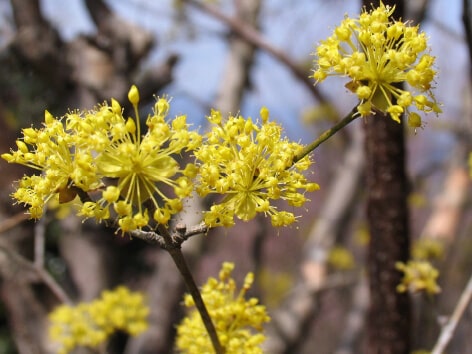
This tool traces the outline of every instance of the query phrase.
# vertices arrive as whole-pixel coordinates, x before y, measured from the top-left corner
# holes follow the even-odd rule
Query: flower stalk
[[[341,120],[332,127],[322,133],[318,138],[308,145],[298,154],[294,158],[293,163],[295,163],[302,159],[310,153],[314,151],[317,147],[337,133],[338,131],[346,126],[360,116],[357,112],[357,106],[352,111]]]
[[[161,228],[160,232],[164,238],[166,250],[172,258],[179,271],[190,294],[195,303],[197,309],[200,314],[203,323],[210,338],[211,342],[216,354],[224,354],[225,351],[219,340],[215,327],[203,300],[202,296],[197,286],[190,270],[181,249],[181,242],[178,240],[174,241],[172,237],[166,228]]]

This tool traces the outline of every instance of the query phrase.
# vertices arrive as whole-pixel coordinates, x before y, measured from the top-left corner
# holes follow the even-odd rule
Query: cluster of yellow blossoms
[[[309,182],[301,172],[308,169],[312,163],[308,156],[295,162],[294,157],[303,150],[303,145],[281,138],[282,130],[280,125],[269,121],[269,111],[263,107],[260,112],[262,122],[259,124],[239,116],[232,116],[223,121],[220,111],[212,111],[208,119],[212,126],[203,143],[195,152],[200,168],[198,178],[197,192],[203,196],[210,194],[220,195],[222,199],[216,202],[204,216],[205,223],[210,226],[221,225],[230,226],[234,224],[234,216],[242,220],[250,220],[259,212],[270,215],[273,226],[282,226],[294,223],[295,217],[292,212],[280,211],[272,204],[271,200],[284,200],[291,206],[302,206],[307,200],[303,192],[319,190],[318,184]]]
[[[412,258],[416,260],[430,260],[428,261],[436,260],[440,260],[444,255],[445,251],[444,242],[440,241],[441,240],[430,238],[424,237],[414,241],[412,248]]]
[[[438,240],[429,238],[420,238],[413,243],[412,252],[412,260],[405,263],[403,262],[397,262],[395,266],[403,275],[401,282],[397,287],[397,291],[402,292],[410,291],[414,293],[419,292],[425,292],[429,294],[434,294],[439,293],[441,289],[437,283],[439,272],[431,262],[442,258],[444,254],[444,244]]]
[[[86,112],[72,112],[57,120],[46,111],[44,126],[40,129],[28,128],[23,130],[23,140],[17,140],[18,150],[1,155],[9,163],[19,163],[41,171],[40,175],[26,176],[20,180],[19,185],[13,196],[19,202],[29,206],[29,211],[34,219],[41,217],[46,204],[52,197],[58,197],[60,202],[72,201],[78,193],[82,202],[79,215],[100,220],[109,219],[112,211],[116,216],[121,230],[128,231],[144,227],[150,223],[150,214],[157,223],[166,223],[171,216],[182,209],[182,199],[192,193],[192,180],[195,176],[197,168],[191,163],[182,168],[176,157],[184,151],[193,149],[201,143],[201,137],[198,133],[189,131],[185,116],[176,117],[170,125],[165,119],[170,106],[165,98],[158,99],[154,107],[154,114],[146,117],[147,132],[141,136],[137,105],[140,98],[137,89],[133,85],[128,96],[135,109],[136,119],[124,118],[122,108],[116,100],[112,100],[110,106],[106,103],[94,110]],[[169,186],[174,195],[164,192],[163,184]],[[97,201],[92,201],[91,196],[97,192],[100,194]]]
[[[190,131],[184,115],[175,117],[171,122],[166,121],[170,103],[164,98],[159,98],[154,106],[153,113],[146,118],[147,131],[142,135],[138,110],[139,92],[134,85],[127,95],[134,108],[135,119],[124,117],[122,108],[116,100],[111,99],[111,106],[106,103],[91,111],[70,112],[60,119],[56,119],[47,111],[42,129],[23,128],[23,139],[16,142],[18,149],[1,155],[7,162],[23,164],[41,172],[37,175],[23,177],[12,197],[28,206],[32,218],[40,218],[47,202],[54,197],[62,203],[74,200],[78,194],[80,201],[79,216],[100,220],[116,219],[121,230],[125,232],[167,223],[172,216],[183,209],[183,200],[195,190],[202,196],[214,193],[224,196],[204,216],[207,226],[232,225],[234,216],[244,220],[252,219],[258,212],[270,215],[274,226],[288,225],[296,220],[292,212],[279,211],[270,201],[278,199],[286,200],[291,206],[302,206],[306,200],[304,192],[319,189],[317,184],[308,182],[300,172],[312,165],[308,156],[295,163],[293,157],[302,150],[302,145],[281,138],[281,126],[269,121],[267,108],[262,110],[262,126],[240,117],[231,117],[223,124],[220,112],[213,111],[209,119],[214,126],[204,139],[197,131]],[[194,155],[195,163],[181,163],[184,151]],[[198,173],[198,187],[193,185]]]
[[[61,305],[48,315],[51,322],[49,330],[49,334],[52,339],[59,344],[58,354],[64,354],[69,353],[76,347],[80,346],[96,348],[104,344],[110,335],[117,331],[122,331],[134,336],[143,332],[148,328],[147,318],[149,313],[149,309],[144,303],[143,294],[131,292],[123,285],[111,291],[104,291],[99,299],[88,303],[81,303],[76,306]]]
[[[234,263],[224,262],[219,274],[219,280],[211,277],[200,291],[216,329],[219,339],[227,354],[262,354],[261,343],[266,339],[262,333],[263,324],[271,320],[263,305],[259,305],[256,298],[245,299],[245,295],[252,285],[254,278],[252,273],[247,274],[243,286],[236,295],[236,282],[230,277],[234,267]],[[183,354],[213,353],[213,347],[200,316],[196,309],[192,297],[187,294],[184,299],[185,305],[193,310],[191,312],[177,327],[176,347]]]
[[[401,113],[407,113],[409,126],[421,127],[422,123],[419,114],[411,110],[414,106],[417,111],[440,113],[440,109],[431,90],[436,73],[433,67],[435,58],[429,54],[424,53],[427,48],[427,39],[425,33],[419,33],[419,26],[409,26],[401,21],[394,21],[390,18],[395,9],[381,3],[379,7],[368,12],[364,9],[358,19],[346,17],[329,38],[321,42],[316,51],[315,69],[313,76],[317,82],[323,81],[326,77],[335,75],[348,77],[352,80],[345,86],[356,94],[360,101],[357,108],[360,116],[368,116],[376,109],[390,115],[393,120],[399,122]],[[400,89],[397,84],[407,82],[417,94],[413,95],[410,91]]]
[[[429,294],[435,294],[440,292],[440,288],[437,283],[437,279],[439,275],[438,271],[429,261],[421,260],[411,260],[406,263],[400,262],[396,262],[396,268],[404,274],[401,282],[397,287],[397,292],[403,292],[410,291],[414,293],[423,291]]]

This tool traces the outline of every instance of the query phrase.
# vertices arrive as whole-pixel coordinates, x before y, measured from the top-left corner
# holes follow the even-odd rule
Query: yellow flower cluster
[[[427,238],[420,238],[413,243],[412,250],[412,255],[413,259],[418,260],[436,260],[441,259],[444,255],[444,243],[437,239]]]
[[[352,252],[345,247],[339,246],[334,246],[330,251],[328,255],[328,264],[337,270],[349,270],[353,269],[355,265],[355,261]]]
[[[17,150],[0,155],[9,162],[23,164],[41,172],[36,175],[22,177],[13,196],[18,202],[27,205],[32,218],[40,218],[48,201],[63,203],[79,198],[79,216],[101,220],[115,219],[123,232],[166,224],[172,216],[183,209],[182,200],[196,190],[202,196],[216,194],[221,196],[204,216],[204,221],[209,227],[234,225],[234,216],[245,221],[254,218],[257,213],[269,215],[274,226],[283,226],[295,222],[295,215],[291,212],[278,210],[273,201],[284,200],[291,206],[301,207],[307,200],[304,192],[317,190],[319,186],[308,181],[302,173],[313,163],[308,156],[295,162],[294,157],[303,150],[303,146],[281,137],[282,129],[278,124],[269,121],[267,108],[261,109],[262,125],[240,117],[229,117],[224,123],[220,112],[212,110],[209,120],[212,125],[211,131],[204,138],[195,131],[190,131],[184,115],[178,116],[168,123],[169,101],[163,97],[158,99],[151,114],[146,119],[146,132],[142,135],[138,108],[139,93],[134,85],[127,95],[134,109],[135,118],[124,118],[121,105],[114,99],[90,111],[73,111],[58,119],[47,112],[42,129],[23,128],[23,138],[16,141]],[[196,162],[183,165],[179,156],[184,152],[193,152]],[[195,189],[193,182],[198,173],[198,185]]]
[[[294,163],[294,157],[303,150],[303,146],[281,137],[282,129],[279,125],[268,120],[269,112],[265,107],[260,111],[262,124],[254,123],[251,118],[245,119],[240,116],[231,116],[224,121],[220,112],[213,110],[208,118],[212,129],[205,137],[201,146],[194,152],[199,168],[197,191],[202,197],[211,194],[221,195],[221,199],[216,201],[209,211],[204,214],[204,221],[209,226],[233,226],[235,217],[245,221],[255,217],[258,212],[271,216],[272,226],[287,226],[295,221],[293,212],[279,211],[272,201],[282,199],[290,205],[300,207],[306,202],[305,192],[319,189],[318,184],[309,182],[301,172],[307,170],[312,163],[308,156]]]
[[[469,154],[468,162],[469,168],[469,174],[472,179],[472,152],[470,153]]]
[[[316,51],[315,69],[313,76],[317,82],[321,82],[328,76],[346,76],[352,80],[345,86],[356,94],[360,101],[357,108],[360,116],[368,116],[376,109],[389,114],[393,120],[400,122],[401,113],[407,113],[409,125],[415,127],[421,127],[422,123],[420,115],[412,110],[413,107],[418,111],[440,113],[440,109],[431,90],[437,72],[433,68],[435,58],[425,52],[428,47],[427,39],[424,33],[419,33],[418,26],[412,27],[401,21],[395,21],[390,18],[395,9],[381,3],[379,7],[368,12],[364,9],[358,19],[346,17],[329,38],[321,42]],[[411,91],[400,89],[397,84],[406,82],[412,87]]]
[[[265,306],[258,304],[258,300],[254,298],[248,300],[244,298],[253,282],[253,274],[249,273],[246,277],[242,288],[236,296],[236,282],[230,277],[235,264],[224,262],[219,274],[219,280],[211,277],[201,290],[202,296],[215,326],[219,339],[227,354],[262,354],[261,344],[266,338],[261,332],[264,323],[270,321],[270,317],[266,313]],[[187,294],[184,300],[187,307],[192,308],[191,313],[177,326],[177,335],[176,346],[181,353],[190,354],[213,353],[212,345],[200,316],[194,307],[194,303],[191,296]]]
[[[130,89],[128,97],[135,110],[135,119],[125,119],[120,104],[115,100],[111,99],[111,105],[105,103],[96,109],[86,112],[70,112],[60,119],[56,119],[47,112],[42,129],[23,128],[23,140],[17,140],[17,150],[1,156],[10,163],[17,163],[32,167],[42,172],[40,175],[25,176],[12,196],[19,202],[29,206],[29,211],[34,219],[41,217],[46,203],[54,196],[59,196],[59,202],[73,201],[77,193],[100,190],[101,195],[95,200],[82,200],[80,215],[100,220],[107,219],[114,213],[123,232],[142,228],[148,225],[152,217],[156,223],[166,224],[171,216],[182,209],[182,198],[189,196],[193,190],[192,181],[198,169],[191,163],[182,168],[176,157],[184,151],[193,150],[201,143],[201,136],[196,132],[189,131],[185,116],[178,116],[170,123],[165,120],[169,109],[169,102],[164,98],[157,99],[153,113],[146,119],[147,131],[142,136],[138,111],[139,93],[135,85]],[[168,194],[170,189],[173,195]]]
[[[50,113],[46,111],[44,124],[42,129],[27,128],[23,130],[23,140],[17,140],[16,144],[18,149],[9,153],[2,154],[2,158],[11,163],[22,164],[42,172],[40,175],[24,176],[19,182],[18,189],[14,192],[13,197],[22,203],[29,205],[29,211],[34,219],[42,216],[44,205],[55,195],[59,195],[60,201],[68,201],[75,196],[74,191],[68,187],[75,186],[85,191],[97,188],[100,184],[95,165],[91,163],[92,144],[83,141],[77,142],[66,126],[66,130],[61,121],[54,118]],[[73,146],[75,151],[70,151]]]
[[[105,291],[101,294],[101,298],[89,303],[81,303],[76,306],[61,305],[48,315],[51,322],[49,329],[49,335],[51,339],[59,344],[58,354],[65,354],[71,352],[75,347],[82,346],[96,348],[104,343],[110,335],[116,331],[122,331],[134,336],[143,332],[148,328],[147,318],[149,313],[149,309],[144,303],[144,299],[142,294],[135,292],[130,292],[125,286],[121,286],[111,291]]]
[[[397,287],[397,292],[403,292],[410,291],[414,293],[424,291],[429,294],[435,294],[440,292],[440,288],[437,283],[437,279],[439,275],[438,270],[433,267],[430,262],[422,260],[413,260],[406,263],[400,262],[396,262],[396,269],[404,273],[403,279]]]

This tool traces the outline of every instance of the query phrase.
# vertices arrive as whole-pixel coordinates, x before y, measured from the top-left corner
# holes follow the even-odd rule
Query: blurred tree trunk
[[[408,185],[405,170],[405,151],[404,126],[395,122],[387,116],[378,114],[366,120],[366,151],[368,196],[367,201],[367,216],[370,235],[370,241],[368,253],[368,272],[370,292],[370,304],[367,327],[367,347],[365,352],[369,354],[406,354],[410,352],[410,330],[411,326],[410,303],[408,294],[396,292],[396,287],[401,282],[402,274],[394,268],[397,261],[406,261],[409,257],[409,234],[407,197],[408,193]],[[396,6],[394,18],[403,18],[403,1],[383,1],[384,5]],[[363,0],[364,4],[368,9],[371,5],[371,1]],[[379,6],[379,1],[374,1],[374,7]]]

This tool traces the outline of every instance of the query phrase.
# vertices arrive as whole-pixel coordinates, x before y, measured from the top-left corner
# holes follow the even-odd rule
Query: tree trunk
[[[410,301],[408,294],[396,292],[396,287],[401,282],[402,274],[394,268],[397,261],[407,261],[409,257],[409,231],[408,218],[409,214],[407,205],[408,185],[405,170],[405,149],[404,126],[395,122],[387,116],[378,113],[366,121],[366,167],[368,191],[367,204],[367,216],[370,234],[370,241],[368,253],[368,272],[370,292],[370,306],[368,315],[367,334],[367,345],[366,354],[405,354],[410,353],[410,330],[411,326]],[[396,19],[403,18],[403,1],[384,1],[385,5],[396,6],[394,15]],[[369,9],[371,1],[364,0],[364,5]],[[374,6],[380,4],[374,1]]]
[[[407,183],[405,173],[405,159],[403,126],[386,117],[378,114],[374,117],[369,117],[366,126],[367,179],[368,190],[367,215],[371,238],[368,253],[368,271],[371,302],[368,317],[368,354],[380,353],[403,354],[409,353],[410,331],[410,306],[408,294],[396,292],[396,287],[401,282],[402,274],[394,268],[397,261],[406,261],[409,257],[409,240],[407,194]]]

